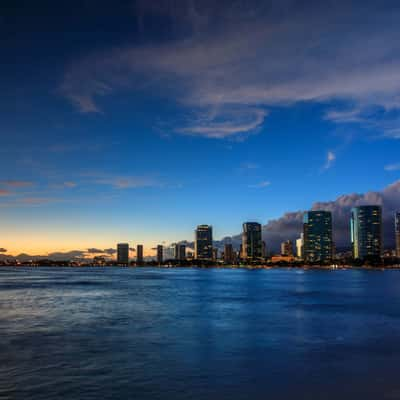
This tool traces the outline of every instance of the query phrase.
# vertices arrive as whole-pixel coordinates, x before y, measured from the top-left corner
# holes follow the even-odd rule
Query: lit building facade
[[[195,232],[195,258],[201,260],[201,259],[206,260],[212,260],[213,256],[213,252],[212,250],[213,246],[212,227],[208,225],[199,225]]]
[[[303,257],[304,239],[304,235],[305,234],[301,233],[300,238],[296,239],[296,254],[299,259],[302,259]]]
[[[400,257],[400,212],[397,212],[395,215],[395,232],[396,250],[396,256],[399,257]]]
[[[281,255],[285,256],[289,256],[292,257],[293,255],[293,245],[292,241],[288,240],[286,241],[281,243]]]
[[[332,216],[330,211],[309,211],[304,213],[303,222],[303,235],[304,239],[303,258],[308,262],[330,262],[332,259],[333,248],[332,231]]]
[[[350,222],[353,257],[357,259],[364,259],[372,257],[381,257],[383,248],[382,243],[382,210],[380,206],[374,205],[367,206],[361,206],[352,208],[351,213],[351,218]]]
[[[117,246],[117,263],[120,264],[128,264],[129,262],[129,244],[127,243],[118,243]]]
[[[260,223],[254,222],[247,222],[243,224],[242,243],[242,259],[252,260],[261,259],[263,256],[262,233],[262,228]]]

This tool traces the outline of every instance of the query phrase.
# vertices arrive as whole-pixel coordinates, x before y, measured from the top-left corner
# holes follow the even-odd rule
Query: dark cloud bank
[[[332,201],[324,202],[315,202],[310,209],[315,210],[324,210],[331,211],[333,216],[334,240],[338,248],[350,248],[350,234],[349,225],[350,211],[352,207],[362,205],[381,205],[383,209],[383,219],[384,229],[383,238],[385,247],[394,247],[394,213],[400,209],[400,180],[377,192],[372,191],[362,194],[355,193],[343,195]],[[269,221],[263,228],[263,236],[268,248],[274,251],[278,251],[281,242],[288,239],[294,240],[299,237],[302,227],[302,221],[304,210],[285,213],[281,218]],[[239,246],[241,238],[239,234],[230,238],[226,238],[216,243],[222,246],[226,242],[230,241],[235,245]]]

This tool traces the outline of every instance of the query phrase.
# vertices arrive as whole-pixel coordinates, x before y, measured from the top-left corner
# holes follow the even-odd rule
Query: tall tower
[[[286,241],[281,243],[281,255],[286,256],[293,256],[293,245],[292,241],[288,240]]]
[[[247,222],[243,223],[242,244],[243,253],[242,257],[245,259],[252,260],[259,259],[263,257],[262,244],[262,228],[260,223],[254,222]]]
[[[300,238],[296,239],[296,254],[299,259],[301,259],[303,258],[304,240],[304,233],[301,233]]]
[[[330,211],[309,211],[304,213],[303,222],[304,246],[304,252],[303,257],[308,262],[330,262],[332,259],[333,248],[332,231],[332,216]]]
[[[163,262],[163,247],[162,245],[158,245],[157,248],[157,262],[158,264],[162,264]]]
[[[137,246],[136,259],[136,263],[138,264],[142,264],[143,262],[143,245],[139,244]]]
[[[174,253],[175,259],[178,260],[182,260],[180,261],[186,260],[186,245],[181,243],[177,243],[179,244],[175,244]]]
[[[118,243],[117,246],[117,263],[120,264],[128,264],[129,262],[129,244],[127,243]]]
[[[396,212],[395,217],[395,231],[396,249],[396,256],[399,257],[400,257],[400,212]]]
[[[212,244],[213,240],[212,235],[212,227],[208,225],[199,225],[195,232],[195,258],[198,259],[211,260],[213,256],[212,249]]]
[[[224,246],[224,262],[227,264],[229,264],[233,262],[233,248],[232,244],[228,243],[227,242]]]
[[[368,206],[361,206],[352,208],[351,213],[350,228],[351,226],[351,238],[353,253],[353,257],[357,259],[364,259],[373,257],[377,258],[381,257],[383,248],[382,243],[382,210],[380,206],[374,205],[370,205]]]

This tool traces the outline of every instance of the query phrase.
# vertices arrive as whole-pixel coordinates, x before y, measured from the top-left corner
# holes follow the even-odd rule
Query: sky
[[[239,234],[243,221],[260,221],[272,248],[281,239],[298,237],[302,210],[330,207],[336,211],[337,243],[347,244],[348,207],[359,202],[382,204],[388,225],[400,199],[400,28],[400,5],[395,1],[356,1],[162,0],[42,2],[5,1],[0,12],[0,139],[0,251],[5,254],[48,254],[116,248],[116,242],[143,243],[148,255],[155,245],[190,239],[197,224],[212,224],[216,240]],[[388,244],[393,239],[388,227]]]

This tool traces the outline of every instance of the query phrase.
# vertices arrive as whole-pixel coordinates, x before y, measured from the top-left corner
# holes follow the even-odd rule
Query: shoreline
[[[305,265],[301,266],[295,265],[276,266],[262,265],[193,265],[97,265],[91,264],[75,265],[71,264],[59,265],[21,264],[11,264],[7,265],[0,265],[0,268],[49,268],[83,268],[90,269],[94,268],[99,269],[114,269],[112,268],[125,269],[177,269],[189,268],[198,269],[230,269],[234,270],[238,269],[253,270],[275,270],[282,269],[305,270],[323,270],[327,271],[344,270],[400,270],[400,264],[390,265],[380,265],[376,266],[366,265],[361,266],[343,265]]]

